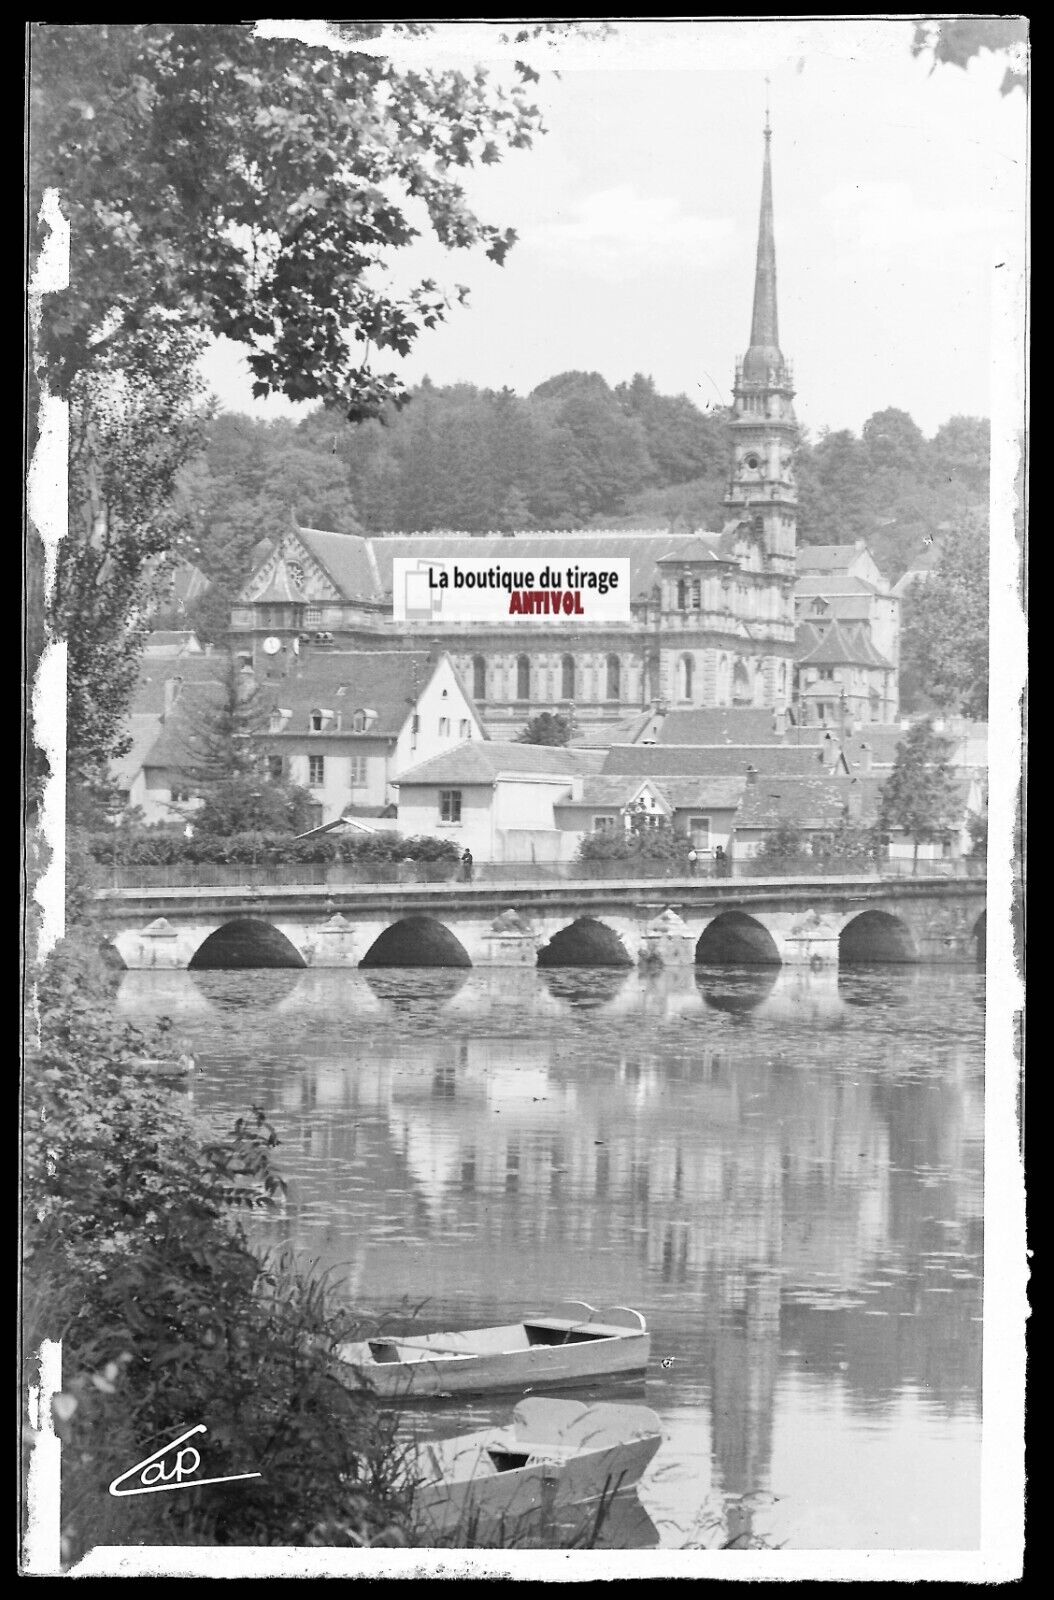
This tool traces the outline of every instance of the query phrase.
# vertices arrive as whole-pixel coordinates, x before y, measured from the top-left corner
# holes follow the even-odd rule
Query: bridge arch
[[[695,961],[696,965],[780,965],[779,950],[769,930],[757,919],[741,911],[727,911],[719,914],[709,923],[696,944]]]
[[[581,916],[557,932],[538,953],[537,964],[540,968],[585,966],[608,967],[630,967],[633,963],[619,936],[603,922],[588,916]]]
[[[435,918],[424,915],[412,915],[395,922],[379,935],[359,963],[361,968],[384,967],[443,967],[464,968],[472,966],[471,959],[461,942],[451,930]]]
[[[901,918],[891,913],[879,910],[868,910],[853,917],[843,926],[839,938],[839,965],[858,963],[916,962],[919,958],[914,938],[908,924]]]
[[[305,958],[288,937],[272,924],[259,918],[243,917],[226,922],[205,938],[195,951],[188,965],[191,970],[267,968],[304,968],[307,964]]]

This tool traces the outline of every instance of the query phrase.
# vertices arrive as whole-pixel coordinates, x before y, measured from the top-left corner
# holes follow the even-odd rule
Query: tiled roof
[[[391,594],[394,558],[437,559],[442,557],[509,558],[538,565],[560,563],[585,557],[630,559],[632,591],[633,598],[649,594],[659,577],[660,561],[720,560],[712,547],[718,543],[718,535],[674,534],[653,530],[592,530],[584,532],[529,532],[510,535],[428,534],[399,534],[371,537],[300,528],[296,536],[322,567],[345,598],[380,603]],[[257,600],[297,598],[278,594],[258,596]]]
[[[285,732],[307,732],[312,711],[322,708],[342,713],[342,732],[350,732],[350,717],[357,709],[375,710],[377,718],[368,731],[376,736],[398,736],[414,704],[433,675],[437,663],[426,651],[314,651],[309,648],[299,659],[299,664],[286,678],[263,681],[260,694],[266,706],[280,708],[292,712]]]
[[[500,774],[515,774],[566,777],[597,771],[605,753],[491,740],[486,742],[467,741],[403,773],[398,780],[401,791],[404,786],[450,783],[491,785]]]
[[[607,748],[614,743],[635,743],[653,721],[662,721],[651,711],[647,711],[632,718],[594,727],[579,736],[576,731],[574,742],[577,748]]]
[[[112,762],[110,769],[113,780],[121,790],[128,790],[145,763],[145,759],[158,737],[161,726],[159,716],[152,714],[133,714],[126,719],[125,730],[131,737],[131,747],[125,755]]]
[[[892,767],[897,749],[905,736],[906,730],[901,729],[898,725],[872,724],[862,728],[843,742],[843,750],[852,768],[856,769],[864,758],[863,745],[870,746],[872,767]]]
[[[223,657],[173,652],[167,655],[154,654],[143,657],[131,699],[130,714],[160,716],[166,709],[166,682],[181,680],[181,688],[187,684],[220,681],[225,670]]]
[[[695,708],[671,711],[666,716],[657,737],[659,745],[769,744],[781,742],[781,736],[776,732],[774,713],[767,708]]]
[[[821,752],[816,746],[799,747],[783,745],[684,746],[658,745],[614,746],[608,751],[603,770],[606,774],[638,774],[643,778],[744,776],[750,765],[763,774],[810,775],[822,767]]]
[[[782,779],[759,778],[756,783],[746,785],[736,820],[736,830],[774,828],[782,822],[790,822],[805,828],[831,828],[849,814],[850,796],[854,781],[839,777]],[[865,795],[860,790],[866,820],[871,821]]]
[[[202,648],[195,633],[189,630],[154,630],[147,636],[143,652],[145,656],[164,655],[203,654]]]
[[[799,574],[795,582],[795,592],[797,596],[820,596],[826,598],[834,596],[857,595],[882,595],[882,590],[874,584],[860,577],[840,572],[829,575],[819,571],[806,571]]]
[[[798,573],[810,571],[823,572],[846,571],[853,561],[865,552],[854,544],[840,545],[815,545],[799,544],[796,554]]]
[[[853,665],[880,666],[887,670],[892,670],[891,664],[875,650],[869,639],[860,630],[844,628],[837,619],[829,624],[822,637],[807,654],[798,657],[799,666],[832,665]]]

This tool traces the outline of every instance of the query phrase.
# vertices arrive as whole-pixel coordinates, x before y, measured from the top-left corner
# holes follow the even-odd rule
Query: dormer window
[[[335,712],[329,708],[315,708],[310,715],[310,728],[312,732],[319,732],[328,730],[335,723]]]
[[[320,710],[316,710],[311,713],[310,722],[311,731],[315,732],[319,732],[323,730],[323,714]]]

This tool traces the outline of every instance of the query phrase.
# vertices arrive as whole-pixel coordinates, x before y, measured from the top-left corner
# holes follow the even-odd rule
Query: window
[[[693,656],[685,655],[680,661],[681,691],[680,698],[690,702],[693,698],[694,660]]]
[[[447,717],[440,717],[438,724],[439,737],[448,737],[450,733],[450,719]]]
[[[302,564],[296,561],[290,561],[286,563],[286,570],[291,581],[297,588],[302,588],[304,583],[304,570]]]
[[[305,613],[305,624],[308,626],[321,626],[322,620],[322,609],[316,606],[307,606]]]
[[[530,661],[526,655],[522,655],[517,658],[516,672],[517,680],[516,699],[521,700],[530,700]]]
[[[616,819],[613,815],[605,814],[600,815],[595,815],[593,819],[593,828],[594,832],[609,832],[615,829]]]
[[[440,790],[440,821],[447,823],[461,823],[462,791],[458,790]]]
[[[701,579],[693,579],[691,586],[691,608],[697,611],[701,609]]]
[[[471,738],[471,723],[469,719],[462,719],[459,726],[460,738],[466,740]]]
[[[349,761],[350,769],[349,780],[352,787],[361,787],[367,785],[367,760],[365,754],[353,754]]]
[[[477,699],[486,699],[486,661],[483,656],[478,655],[473,658],[472,665],[472,689],[473,697]]]
[[[621,664],[618,655],[611,655],[607,657],[606,672],[606,697],[610,700],[620,700],[621,686]]]
[[[680,579],[677,584],[677,608],[681,610],[687,609],[687,585],[686,580]]]
[[[693,816],[689,817],[689,834],[693,847],[699,850],[707,850],[710,846],[710,818],[706,816]]]
[[[311,713],[310,720],[310,728],[312,732],[322,731],[323,727],[323,715],[321,711],[317,710]]]
[[[285,765],[283,756],[273,754],[268,756],[268,776],[270,780],[277,782],[281,782],[285,776],[284,767]]]
[[[310,755],[309,760],[309,786],[314,787],[321,787],[324,783],[324,757],[320,755]]]
[[[573,700],[575,696],[575,658],[571,655],[564,655],[561,662],[561,698],[565,700]]]
[[[192,794],[189,788],[182,786],[172,787],[170,794],[171,801],[177,803],[188,803],[192,798]]]
[[[284,716],[280,710],[276,710],[271,713],[269,720],[269,732],[274,733],[281,732],[284,724]]]
[[[366,716],[365,711],[360,709],[353,714],[352,721],[352,731],[359,733],[365,731],[366,725]]]

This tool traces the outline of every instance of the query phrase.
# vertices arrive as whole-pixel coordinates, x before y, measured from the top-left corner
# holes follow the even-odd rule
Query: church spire
[[[766,104],[765,140],[750,347],[744,359],[744,376],[762,379],[768,367],[783,365],[779,347],[775,250],[773,214],[771,161],[771,130],[768,108]]]

